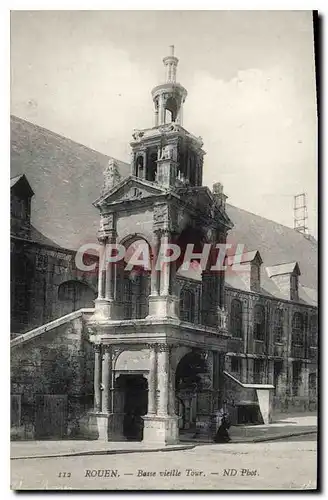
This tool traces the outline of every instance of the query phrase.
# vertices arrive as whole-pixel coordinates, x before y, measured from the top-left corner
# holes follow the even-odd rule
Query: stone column
[[[144,443],[155,443],[159,445],[173,444],[177,443],[179,439],[178,424],[178,418],[172,411],[172,392],[174,389],[174,385],[172,382],[172,370],[170,370],[170,358],[169,354],[170,348],[166,345],[159,345],[157,352],[157,389],[156,394],[158,394],[157,407],[157,414],[150,414],[152,402],[150,405],[148,414],[143,417],[144,423]],[[151,366],[154,362],[154,357],[153,360]],[[150,375],[150,380],[153,378]]]
[[[300,390],[300,396],[304,397],[306,399],[310,398],[309,397],[309,388],[308,384],[309,378],[309,366],[308,364],[303,362],[302,365],[301,377]]]
[[[159,124],[161,125],[165,124],[165,103],[164,96],[162,93],[159,97]]]
[[[105,240],[100,240],[101,248],[99,258],[98,282],[98,299],[103,299],[104,297],[104,271],[106,255],[106,245]]]
[[[269,384],[273,384],[274,382],[274,363],[273,359],[268,359],[267,361],[268,365],[267,378],[267,383]]]
[[[292,396],[293,396],[293,361],[290,359],[288,359],[287,372],[287,377],[288,383],[287,390],[289,395]]]
[[[174,416],[176,416],[175,409],[175,372],[170,367],[169,370],[169,392],[168,411],[169,415]]]
[[[110,257],[111,253],[111,245],[115,243],[116,237],[117,236],[113,235],[108,239],[108,243],[106,245],[106,287],[105,298],[110,301],[114,301],[114,269],[113,262],[109,262],[108,259]]]
[[[163,345],[159,346],[158,359],[158,388],[159,392],[158,409],[157,413],[160,415],[168,415],[168,404],[169,382],[169,346]]]
[[[247,361],[246,357],[242,357],[241,360],[241,382],[246,383],[247,383]]]
[[[248,379],[248,383],[253,383],[254,381],[254,358],[250,358],[248,355],[247,360],[247,365]]]
[[[288,396],[288,364],[285,358],[282,362],[282,367],[280,372],[277,378],[275,386],[275,395],[274,400],[275,408],[282,411],[288,408],[288,404],[287,400]]]
[[[157,230],[154,234],[153,241],[153,258],[151,274],[151,295],[154,296],[158,296],[159,294],[159,279],[160,273],[156,268],[157,261],[159,253],[160,243],[160,236],[158,231]]]
[[[101,392],[100,388],[101,374],[101,346],[97,344],[94,344],[93,349],[94,347],[94,355],[95,353],[94,360],[94,411],[96,412],[100,412],[101,410]]]
[[[102,398],[102,412],[107,414],[111,412],[111,391],[112,369],[112,364],[111,347],[107,345],[103,346],[102,369],[102,391],[103,389]]]
[[[155,103],[155,127],[159,126],[158,125],[159,119],[159,111],[158,104],[156,105]]]
[[[157,356],[156,345],[149,345],[149,352],[150,366],[148,382],[148,415],[152,415],[156,414],[156,393],[157,371]]]
[[[170,277],[171,273],[170,269],[171,267],[171,263],[169,262],[165,262],[165,263],[162,267],[161,265],[160,284],[160,295],[165,296],[169,295],[170,289]],[[167,230],[163,233],[162,242],[163,248],[170,243],[170,234]]]
[[[182,127],[183,125],[183,102],[181,102],[177,118],[177,123],[181,125]]]

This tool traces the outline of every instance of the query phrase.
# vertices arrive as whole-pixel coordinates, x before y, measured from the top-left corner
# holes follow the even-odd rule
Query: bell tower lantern
[[[167,189],[174,189],[184,186],[198,187],[202,185],[203,163],[204,152],[202,148],[203,144],[202,139],[188,132],[182,125],[184,103],[187,96],[187,91],[181,84],[176,82],[178,59],[174,54],[173,44],[170,48],[170,54],[163,59],[165,70],[165,82],[153,87],[152,94],[155,110],[155,123],[152,128],[135,130],[133,134],[133,140],[130,144],[132,148],[132,154],[131,175],[158,184]]]
[[[187,90],[180,84],[176,82],[178,59],[174,54],[174,46],[170,45],[170,55],[165,57],[163,60],[166,75],[165,82],[155,87],[152,91],[152,96],[155,108],[155,126],[162,125],[174,122],[182,125],[183,117],[183,105],[187,96]]]

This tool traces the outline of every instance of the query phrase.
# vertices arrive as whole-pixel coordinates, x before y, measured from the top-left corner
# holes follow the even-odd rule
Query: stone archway
[[[150,292],[150,266],[151,248],[149,243],[143,235],[138,234],[134,234],[123,239],[120,244],[124,245],[126,249],[124,260],[120,262],[117,268],[118,298],[121,309],[120,315],[122,319],[136,319],[145,318],[148,314],[148,303]]]
[[[80,280],[75,279],[71,279],[63,282],[59,285],[58,290],[57,306],[59,315],[60,316],[67,314],[85,307],[94,308],[94,301],[96,298],[96,293],[94,289],[88,284]]]

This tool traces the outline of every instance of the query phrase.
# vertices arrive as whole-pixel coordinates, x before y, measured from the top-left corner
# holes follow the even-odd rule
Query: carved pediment
[[[106,193],[93,203],[95,206],[100,207],[106,205],[118,204],[130,201],[142,200],[148,198],[154,198],[166,194],[166,191],[153,183],[136,178],[131,176],[120,183],[113,189]]]

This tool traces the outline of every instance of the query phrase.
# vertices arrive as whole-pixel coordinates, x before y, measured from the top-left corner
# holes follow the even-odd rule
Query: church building
[[[228,204],[220,179],[211,189],[203,185],[204,156],[203,140],[184,128],[183,113],[188,91],[177,81],[178,60],[171,46],[170,55],[164,58],[165,80],[151,91],[154,108],[153,127],[134,131],[131,143],[131,166],[16,117],[11,117],[11,312],[12,324],[11,345],[12,439],[32,439],[78,437],[108,440],[138,439],[148,443],[174,444],[181,433],[195,431],[210,433],[213,414],[223,406],[229,410],[234,424],[270,423],[273,411],[307,411],[316,409],[317,387],[317,242],[311,237]],[[131,264],[131,257],[148,255],[149,265]],[[180,249],[176,259],[168,259],[162,248]],[[230,248],[221,267],[216,267],[221,249]],[[115,250],[124,247],[122,259],[115,259]],[[192,248],[191,266],[183,265]]]

